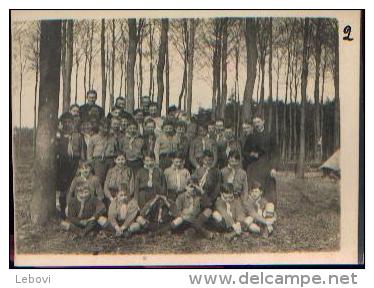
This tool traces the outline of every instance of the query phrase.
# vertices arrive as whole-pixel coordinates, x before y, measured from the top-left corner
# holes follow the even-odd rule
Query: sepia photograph
[[[10,14],[11,112],[13,194],[15,266],[109,266],[307,264],[357,264],[359,229],[359,129],[361,22],[361,11],[310,10],[172,11],[12,10]]]

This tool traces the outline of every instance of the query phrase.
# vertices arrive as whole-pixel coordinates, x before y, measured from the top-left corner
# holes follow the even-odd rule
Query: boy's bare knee
[[[221,222],[222,220],[222,216],[218,211],[214,211],[212,215],[214,220],[218,222]]]
[[[249,231],[253,233],[257,233],[256,234],[260,233],[261,229],[260,228],[257,224],[253,223],[249,225]]]
[[[244,223],[249,227],[254,221],[253,217],[249,216],[244,219]]]
[[[67,221],[63,221],[65,220],[61,221],[61,227],[65,230],[67,231],[70,230],[70,223]]]
[[[183,222],[183,221],[182,217],[178,217],[174,219],[171,224],[173,229],[174,229],[180,226]]]
[[[208,208],[206,208],[203,212],[204,216],[208,218],[212,215],[212,209]]]
[[[136,223],[132,223],[129,228],[129,231],[133,233],[136,232],[140,231],[141,227],[139,223],[135,222]]]
[[[139,225],[140,223],[140,226],[144,226],[146,223],[147,222],[146,219],[145,220],[142,216],[138,216],[136,219],[136,221]]]
[[[99,225],[103,228],[107,227],[108,223],[108,219],[106,217],[102,216],[101,215],[98,219],[98,221],[97,221]]]

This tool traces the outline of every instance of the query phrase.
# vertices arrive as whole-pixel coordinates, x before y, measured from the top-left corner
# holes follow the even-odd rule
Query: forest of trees
[[[23,89],[25,74],[32,74],[35,82],[33,91],[34,139],[33,143],[38,171],[46,171],[46,165],[52,165],[46,151],[54,153],[39,135],[47,135],[51,137],[57,128],[57,118],[60,99],[62,99],[62,111],[67,111],[71,103],[77,103],[80,91],[86,92],[90,89],[96,89],[101,96],[101,104],[108,113],[119,95],[126,96],[126,109],[132,113],[141,96],[146,95],[159,104],[160,113],[172,103],[192,116],[192,104],[199,92],[193,87],[197,71],[206,71],[205,78],[211,88],[211,95],[203,95],[212,99],[209,114],[212,119],[224,118],[238,129],[241,122],[250,120],[255,116],[263,117],[278,146],[283,163],[298,162],[298,176],[303,177],[305,161],[319,163],[340,147],[338,22],[334,19],[314,18],[221,18],[199,19],[166,19],[115,19],[12,22],[12,68],[13,90],[18,92],[19,110],[17,122],[14,126],[22,127],[22,101],[25,93]],[[170,101],[170,85],[180,87],[176,103]],[[183,74],[180,83],[170,83],[170,74],[179,72]],[[177,69],[170,65],[172,57],[179,57],[184,66]],[[327,79],[334,85],[334,95],[325,95]],[[49,183],[53,177],[50,172],[43,179]],[[35,211],[35,219],[42,218],[41,212]],[[311,90],[308,79],[314,79]],[[234,79],[229,87],[228,77]],[[239,80],[244,76],[244,84]],[[310,96],[307,91],[314,91]]]

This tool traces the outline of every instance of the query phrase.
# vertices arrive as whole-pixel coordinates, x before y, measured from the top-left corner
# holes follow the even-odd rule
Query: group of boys
[[[274,180],[272,166],[264,163],[270,163],[272,144],[264,130],[264,121],[256,117],[252,123],[243,123],[240,138],[236,139],[234,131],[231,127],[224,127],[224,120],[218,120],[213,123],[196,123],[175,107],[169,107],[167,117],[160,117],[157,103],[143,101],[142,109],[137,109],[132,114],[126,111],[126,98],[118,97],[109,114],[105,117],[104,110],[95,103],[97,98],[96,91],[90,90],[87,94],[87,103],[80,107],[75,104],[60,117],[57,147],[58,174],[57,189],[60,193],[59,208],[62,220],[61,224],[64,229],[74,231],[76,235],[87,235],[102,229],[112,231],[116,236],[127,237],[143,231],[153,234],[171,233],[178,231],[191,230],[207,238],[213,238],[216,232],[226,231],[231,239],[245,231],[267,235],[272,233],[275,220],[276,193],[269,183]],[[258,174],[258,168],[267,171]]]

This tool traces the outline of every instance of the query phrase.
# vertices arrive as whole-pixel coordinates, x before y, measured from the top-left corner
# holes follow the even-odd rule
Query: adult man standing
[[[276,205],[277,196],[276,195],[276,184],[275,177],[278,158],[277,148],[270,134],[265,130],[264,125],[265,121],[258,117],[255,117],[253,121],[254,132],[252,136],[248,137],[244,147],[243,153],[248,164],[247,171],[248,183],[252,183],[256,181],[260,183],[264,190],[264,196],[268,201],[272,202]]]
[[[86,121],[90,119],[95,118],[98,120],[100,120],[105,117],[105,113],[102,107],[101,107],[96,104],[97,96],[97,92],[94,90],[90,90],[87,92],[86,99],[86,104],[85,104],[80,107],[80,114],[82,121]]]

